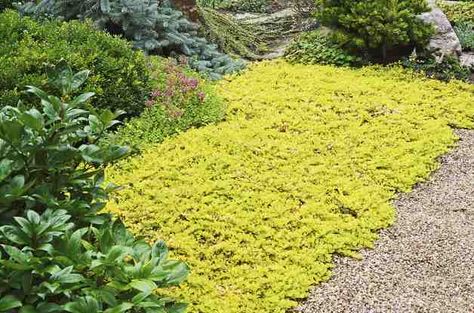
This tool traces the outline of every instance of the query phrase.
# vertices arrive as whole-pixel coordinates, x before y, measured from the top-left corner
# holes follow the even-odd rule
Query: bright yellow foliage
[[[333,253],[358,256],[355,251],[372,245],[377,236],[375,231],[394,222],[394,212],[391,201],[399,191],[407,192],[438,166],[436,158],[449,150],[457,140],[450,126],[471,127],[474,113],[474,87],[456,82],[448,84],[414,77],[398,69],[367,68],[358,70],[336,68],[324,66],[290,65],[281,61],[258,63],[247,72],[220,85],[220,90],[228,102],[228,117],[225,122],[184,133],[146,151],[143,156],[131,159],[111,169],[109,180],[129,186],[109,208],[122,217],[134,232],[154,239],[162,238],[172,247],[174,255],[188,262],[192,270],[188,283],[171,294],[182,295],[191,305],[189,312],[222,313],[282,313],[308,295],[309,287],[329,278]]]

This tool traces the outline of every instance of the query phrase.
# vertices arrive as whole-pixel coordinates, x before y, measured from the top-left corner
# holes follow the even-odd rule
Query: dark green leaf
[[[6,312],[12,309],[17,308],[22,306],[22,303],[15,298],[15,297],[8,295],[1,298],[0,299],[0,312]]]
[[[75,90],[82,86],[87,79],[90,73],[90,71],[88,70],[84,70],[74,74],[71,86],[73,90]]]
[[[1,133],[4,137],[3,139],[4,139],[10,143],[14,144],[20,141],[22,137],[23,129],[23,125],[18,121],[6,120],[8,121],[3,121],[0,127]]]
[[[13,160],[6,159],[2,159],[0,162],[0,182],[1,182],[10,175],[10,174],[13,170],[13,166],[14,162]]]
[[[99,147],[95,145],[82,145],[79,149],[81,152],[82,157],[84,161],[92,163],[101,163],[105,160],[103,160],[103,156],[102,149]]]
[[[177,285],[184,281],[187,277],[189,274],[189,269],[187,265],[185,263],[177,261],[171,261],[169,265],[165,267],[165,269],[171,272],[168,277],[166,281],[167,285]]]
[[[145,293],[151,294],[157,287],[155,283],[153,281],[144,279],[138,279],[136,280],[132,280],[129,284],[130,287],[142,292]]]
[[[99,303],[94,298],[90,297],[86,297],[77,300],[74,302],[67,303],[64,307],[65,310],[72,313],[86,313],[99,312],[100,310]]]
[[[90,92],[88,93],[84,93],[80,95],[73,99],[70,103],[70,105],[74,107],[80,104],[84,103],[89,100],[89,99],[95,95],[95,93]]]
[[[104,313],[118,313],[125,312],[133,308],[133,304],[131,303],[126,302],[112,308],[107,309]]]
[[[22,114],[21,117],[22,122],[27,126],[37,131],[42,131],[44,126],[44,119],[42,115],[38,110],[34,109],[30,109]]]

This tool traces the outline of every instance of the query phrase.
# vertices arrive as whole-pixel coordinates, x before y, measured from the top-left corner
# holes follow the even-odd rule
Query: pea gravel
[[[337,256],[332,278],[314,289],[309,298],[295,311],[304,313],[335,312],[379,313],[384,312],[474,313],[474,131],[458,130],[457,135],[461,138],[456,149],[441,159],[441,166],[428,182],[416,186],[412,193],[402,195],[394,203],[397,210],[397,222],[390,228],[382,231],[374,249],[362,251],[363,261]]]

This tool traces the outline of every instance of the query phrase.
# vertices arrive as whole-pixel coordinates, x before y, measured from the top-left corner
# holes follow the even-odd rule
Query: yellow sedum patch
[[[187,284],[171,294],[183,296],[191,304],[189,312],[245,313],[280,312],[297,305],[297,300],[307,296],[309,287],[329,278],[333,254],[356,255],[358,249],[371,246],[376,238],[376,230],[387,226],[395,220],[391,201],[399,191],[408,192],[413,185],[425,179],[437,166],[436,158],[452,147],[456,139],[450,126],[471,128],[474,111],[474,87],[460,83],[445,83],[417,78],[398,69],[340,69],[327,66],[290,65],[281,61],[258,63],[247,72],[220,85],[220,90],[228,102],[228,119],[220,124],[186,132],[146,151],[143,156],[130,159],[109,170],[109,179],[117,183],[129,185],[108,208],[122,217],[134,232],[152,239],[162,238],[171,246],[176,256],[188,262],[193,271]]]

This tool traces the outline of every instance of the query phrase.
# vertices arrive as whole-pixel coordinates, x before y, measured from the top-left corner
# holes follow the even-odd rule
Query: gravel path
[[[390,228],[383,231],[373,250],[363,250],[364,261],[359,261],[348,258],[337,258],[333,276],[328,282],[320,285],[313,290],[311,296],[295,311],[306,313],[322,312],[327,313],[336,312],[379,313],[384,312],[474,313],[474,131],[460,130],[455,132],[461,137],[458,148],[448,155],[442,158],[442,166],[427,183],[417,186],[413,192],[402,196],[395,203],[398,214],[397,222]]]

